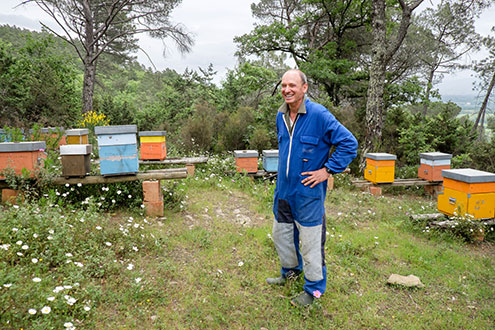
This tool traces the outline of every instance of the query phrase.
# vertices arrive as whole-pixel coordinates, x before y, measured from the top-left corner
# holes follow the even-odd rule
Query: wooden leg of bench
[[[186,164],[186,167],[188,176],[194,176],[195,170],[195,165],[193,164]]]

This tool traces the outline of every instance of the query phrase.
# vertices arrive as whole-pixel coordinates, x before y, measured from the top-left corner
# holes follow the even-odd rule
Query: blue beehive
[[[0,142],[11,142],[10,136],[9,138],[8,136],[4,129],[0,129]]]
[[[134,174],[138,172],[139,163],[137,149],[137,141],[136,137],[137,129],[137,125],[119,125],[117,126],[99,126],[95,127],[95,133],[97,137],[100,162],[100,169],[101,175],[113,175]]]
[[[278,167],[279,151],[277,150],[263,150],[262,155],[263,153],[263,167],[266,172],[276,172],[278,171]]]

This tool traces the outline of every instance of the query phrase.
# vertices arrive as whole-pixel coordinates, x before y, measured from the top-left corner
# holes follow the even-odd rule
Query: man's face
[[[289,71],[284,74],[282,78],[281,87],[282,85],[281,93],[286,103],[290,106],[299,106],[303,99],[306,92],[308,88],[308,84],[303,84],[301,77],[297,71]]]

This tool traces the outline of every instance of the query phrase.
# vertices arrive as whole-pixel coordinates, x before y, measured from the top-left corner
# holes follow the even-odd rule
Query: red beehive
[[[234,154],[236,162],[237,171],[240,172],[245,171],[249,173],[257,173],[258,169],[258,152],[255,150],[235,150]]]
[[[451,159],[453,155],[439,152],[429,152],[427,153],[420,153],[420,166],[418,169],[418,177],[424,179],[428,181],[443,181],[442,170],[450,169],[451,165]]]

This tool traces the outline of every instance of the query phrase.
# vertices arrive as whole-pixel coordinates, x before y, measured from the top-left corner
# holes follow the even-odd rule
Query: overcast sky
[[[195,43],[191,52],[181,56],[174,47],[172,42],[168,41],[168,46],[164,58],[163,53],[164,48],[162,42],[145,36],[140,37],[140,45],[148,54],[159,71],[169,67],[181,73],[185,68],[196,69],[200,67],[206,68],[211,62],[218,73],[217,81],[223,78],[227,69],[235,68],[236,62],[234,55],[236,48],[232,38],[250,32],[255,24],[251,14],[250,4],[258,0],[182,0],[181,4],[175,9],[172,15],[172,22],[181,23],[194,35]],[[0,0],[0,24],[7,24],[39,31],[41,27],[39,21],[46,23],[50,26],[55,27],[54,23],[34,4],[14,8],[21,0]],[[445,77],[443,83],[437,86],[443,96],[456,94],[463,95],[476,93],[472,91],[473,73],[465,71]],[[489,11],[485,12],[476,25],[477,31],[487,35],[494,24],[495,7]],[[139,62],[148,67],[153,66],[143,52],[139,52],[137,56]],[[422,7],[431,5],[431,0],[426,0]]]

